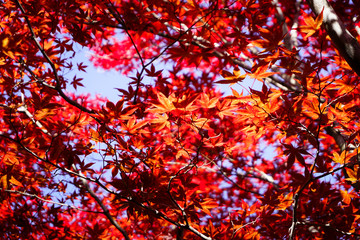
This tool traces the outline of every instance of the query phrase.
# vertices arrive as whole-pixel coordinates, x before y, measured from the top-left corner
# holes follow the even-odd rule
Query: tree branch
[[[86,179],[85,178],[81,178],[81,180],[86,189],[99,205],[103,211],[105,213],[102,213],[106,216],[113,226],[115,226],[122,234],[126,240],[130,240],[130,239],[126,231],[118,224],[110,213],[107,207],[103,204],[101,200],[94,192],[90,187]],[[82,175],[81,172],[80,174]]]
[[[40,197],[39,196],[35,194],[31,194],[27,192],[23,191],[25,192],[14,190],[4,189],[0,188],[0,191],[5,191],[5,192],[17,194],[32,198],[35,198],[44,202],[45,202],[49,203],[66,207],[76,210],[85,212],[96,213],[103,213],[101,212],[97,212],[80,208],[76,207],[72,205],[67,204],[59,202],[57,202]]]
[[[345,235],[348,236],[354,236],[358,238],[359,236],[360,238],[360,234],[355,233],[347,232],[344,231],[334,227],[329,223],[324,224],[320,224],[308,222],[307,221],[305,222],[297,222],[298,225],[305,225],[317,227],[329,228],[335,231]]]
[[[332,40],[335,45],[337,49],[347,62],[354,71],[360,76],[360,44],[356,39],[346,28],[346,27],[340,18],[339,18],[334,10],[327,0],[307,0],[309,5],[315,14],[315,15],[319,15],[323,10],[323,23],[328,34]]]
[[[61,87],[61,84],[55,65],[47,54],[44,49],[40,44],[34,31],[30,21],[26,14],[25,10],[21,4],[18,0],[15,0],[15,2],[24,16],[23,16],[28,27],[30,31],[32,39],[33,39],[37,47],[50,66],[53,72],[55,81],[56,82],[56,86],[50,88],[54,88],[65,101],[74,106],[78,108],[82,111],[89,113],[94,113],[94,111],[83,106],[77,102],[69,98],[63,91]]]

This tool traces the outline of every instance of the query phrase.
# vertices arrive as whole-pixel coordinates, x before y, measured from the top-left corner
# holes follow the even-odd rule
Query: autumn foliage
[[[7,239],[252,239],[358,239],[360,235],[360,164],[359,155],[360,133],[360,10],[358,1],[324,0],[187,0],[0,0],[0,239]],[[77,94],[70,90],[86,86],[86,78],[77,77],[76,72],[87,72],[85,64],[77,62],[77,49],[89,49],[94,67],[117,70],[129,79],[128,88],[118,89],[118,101],[112,102],[103,97]],[[231,93],[225,95],[219,86]]]

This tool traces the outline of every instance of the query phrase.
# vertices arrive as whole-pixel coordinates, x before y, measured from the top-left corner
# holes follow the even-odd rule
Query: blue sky
[[[89,57],[91,53],[89,49],[79,47],[75,47],[76,55],[73,62],[74,66],[78,63],[82,62],[87,65],[86,72],[79,72],[76,67],[74,67],[74,70],[65,75],[70,81],[73,77],[75,73],[77,77],[80,77],[84,79],[82,83],[85,87],[78,87],[75,93],[83,94],[89,93],[92,95],[100,94],[103,97],[105,97],[111,101],[116,102],[119,100],[118,92],[115,88],[127,89],[130,80],[127,76],[123,75],[118,71],[110,70],[104,70],[100,68],[95,68],[91,62],[89,61]],[[247,88],[252,87],[260,91],[263,84],[258,81],[253,86],[253,80],[249,79],[245,79],[242,83],[242,87],[238,84],[236,84],[231,86],[226,84],[218,84],[218,88],[227,95],[232,94],[231,87],[240,93],[244,89],[243,87]],[[69,84],[67,91],[75,92],[75,90]],[[231,69],[225,69],[231,72]],[[243,92],[246,94],[246,91]]]
[[[119,100],[118,91],[114,88],[123,88],[127,89],[128,83],[129,81],[127,77],[121,74],[117,71],[111,70],[104,70],[99,68],[95,68],[89,60],[90,52],[87,48],[80,48],[76,50],[76,56],[73,62],[74,66],[78,63],[82,62],[87,66],[86,72],[82,72],[78,71],[76,67],[73,68],[75,69],[66,75],[70,82],[75,74],[78,78],[83,78],[82,85],[83,83],[84,87],[78,87],[76,91],[71,85],[68,85],[67,91],[75,92],[80,94],[85,93],[83,94],[89,93],[92,95],[98,94],[105,97],[111,101],[117,102]]]

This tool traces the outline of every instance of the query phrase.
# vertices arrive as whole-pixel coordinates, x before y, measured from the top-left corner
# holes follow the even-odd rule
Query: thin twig
[[[75,207],[75,206],[63,203],[57,202],[40,197],[39,196],[35,194],[31,194],[24,191],[25,192],[14,190],[4,189],[0,188],[0,191],[4,191],[9,193],[13,193],[29,197],[38,199],[44,202],[45,202],[49,203],[66,207],[76,210],[85,212],[96,213],[102,213],[104,212],[100,212],[88,210],[81,208]]]
[[[55,65],[47,54],[44,49],[40,44],[34,31],[31,23],[23,7],[19,1],[18,0],[14,0],[23,14],[23,16],[30,31],[32,39],[33,39],[37,47],[50,66],[53,72],[56,84],[55,88],[60,95],[65,101],[74,106],[75,106],[81,110],[88,113],[94,113],[94,111],[83,106],[77,102],[69,98],[63,91],[61,87],[61,82],[58,75]]]
[[[87,190],[90,194],[95,200],[101,208],[103,210],[103,214],[106,216],[113,226],[115,226],[122,234],[126,240],[130,240],[130,239],[127,233],[115,220],[113,216],[111,216],[109,209],[105,206],[101,200],[94,192],[90,187],[88,183],[84,177],[80,179]],[[81,172],[80,175],[82,175]]]

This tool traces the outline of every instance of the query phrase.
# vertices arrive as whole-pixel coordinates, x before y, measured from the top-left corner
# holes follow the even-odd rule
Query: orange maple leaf
[[[236,67],[233,71],[233,73],[231,73],[225,70],[221,70],[220,73],[225,79],[217,81],[214,83],[225,84],[232,84],[243,81],[245,79],[246,75],[241,75],[241,71]]]
[[[300,29],[301,32],[307,33],[307,34],[304,38],[306,41],[307,39],[307,38],[313,35],[319,29],[320,29],[323,19],[323,9],[320,14],[317,16],[315,20],[309,15],[306,15],[304,18],[305,26],[301,26]]]
[[[175,99],[174,96],[171,95],[167,98],[163,93],[159,92],[160,93],[157,93],[159,104],[153,104],[153,106],[156,106],[156,109],[153,109],[152,112],[163,113],[169,112],[176,109],[176,108],[173,103]]]
[[[261,80],[264,78],[271,76],[275,74],[277,74],[280,72],[265,72],[268,70],[270,63],[266,64],[265,64],[258,66],[254,66],[253,69],[255,68],[257,70],[251,74],[249,74],[249,76],[256,79]]]

